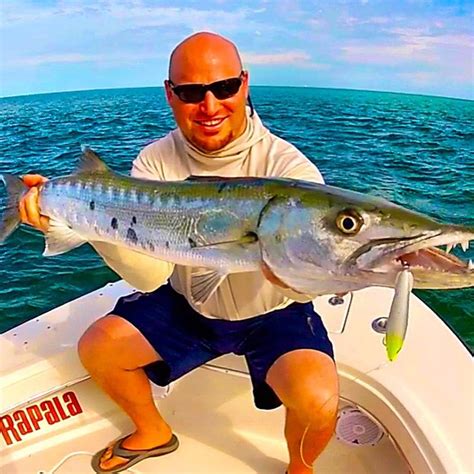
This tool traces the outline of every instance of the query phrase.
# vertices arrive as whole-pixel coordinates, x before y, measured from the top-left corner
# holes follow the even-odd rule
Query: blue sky
[[[326,1],[270,0],[236,1],[232,0],[198,1],[99,0],[91,1],[65,0],[2,0],[0,4],[1,60],[0,93],[5,96],[57,91],[123,87],[160,86],[166,75],[169,53],[178,42],[193,32],[207,30],[223,34],[235,42],[241,51],[246,68],[250,71],[252,84],[330,87],[407,92],[473,99],[474,1],[398,0],[340,0]]]

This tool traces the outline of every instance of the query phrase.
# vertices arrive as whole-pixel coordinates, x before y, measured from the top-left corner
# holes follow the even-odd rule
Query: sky
[[[182,39],[195,32],[205,30],[221,34],[236,42],[253,85],[308,86],[404,92],[462,98],[474,100],[474,0],[334,0],[330,1],[276,0],[190,0],[186,1],[108,0],[83,1],[75,0],[0,0],[0,97],[48,92],[109,88],[161,86],[166,77],[169,54]]]

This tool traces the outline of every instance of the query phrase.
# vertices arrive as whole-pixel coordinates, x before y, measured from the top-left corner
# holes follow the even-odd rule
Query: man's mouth
[[[199,125],[201,127],[203,127],[210,130],[219,128],[219,126],[223,123],[226,118],[227,117],[219,117],[221,118],[217,118],[202,120],[195,120],[195,123]]]

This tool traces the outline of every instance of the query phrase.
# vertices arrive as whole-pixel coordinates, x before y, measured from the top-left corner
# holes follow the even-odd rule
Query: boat
[[[333,438],[314,466],[315,472],[332,474],[393,473],[474,473],[473,450],[473,378],[471,354],[445,323],[415,295],[411,295],[409,328],[404,346],[396,361],[388,362],[384,345],[384,330],[393,295],[392,288],[371,287],[339,297],[323,296],[314,300],[314,306],[323,319],[334,344],[341,389],[337,425]],[[92,322],[110,311],[119,297],[136,291],[124,281],[118,281],[83,296],[5,332],[0,337],[1,371],[0,443],[2,452],[0,471],[4,474],[64,474],[93,472],[90,465],[93,454],[113,440],[131,431],[131,422],[95,384],[80,363],[76,349],[78,338]],[[153,386],[153,395],[161,411],[180,439],[180,448],[169,455],[143,461],[124,472],[143,473],[280,473],[284,474],[288,461],[283,432],[284,408],[263,412],[254,407],[248,370],[242,357],[227,355],[195,370],[167,387]]]

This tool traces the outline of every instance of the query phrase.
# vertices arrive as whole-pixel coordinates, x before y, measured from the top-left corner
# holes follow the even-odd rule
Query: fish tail
[[[25,195],[28,190],[28,188],[21,179],[13,175],[7,174],[0,174],[0,179],[5,184],[7,195],[6,207],[0,215],[0,244],[3,244],[10,234],[12,234],[19,225],[21,221],[18,205],[21,198]]]

